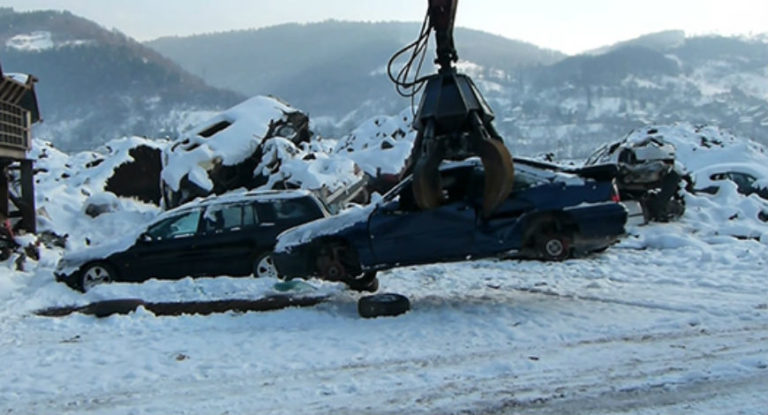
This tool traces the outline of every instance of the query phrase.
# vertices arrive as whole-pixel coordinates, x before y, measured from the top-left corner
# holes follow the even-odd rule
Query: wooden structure
[[[14,227],[34,233],[36,228],[33,161],[27,157],[31,146],[31,125],[41,120],[40,116],[34,86],[37,79],[30,75],[4,74],[0,66],[0,219],[13,218],[21,218]],[[18,179],[18,186],[13,185],[11,178]]]

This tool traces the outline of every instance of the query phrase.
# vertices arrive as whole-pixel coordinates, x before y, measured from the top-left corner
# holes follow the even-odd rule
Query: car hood
[[[370,213],[379,205],[375,203],[364,207],[353,207],[341,212],[337,215],[326,218],[319,219],[290,229],[283,232],[278,237],[274,252],[289,252],[291,248],[308,242],[318,237],[335,235],[342,231],[355,225],[367,221]]]
[[[61,259],[57,266],[56,272],[67,275],[72,273],[84,264],[91,261],[103,259],[112,254],[118,252],[123,251],[131,247],[137,240],[141,232],[133,232],[122,237],[105,243],[83,249],[66,253]]]

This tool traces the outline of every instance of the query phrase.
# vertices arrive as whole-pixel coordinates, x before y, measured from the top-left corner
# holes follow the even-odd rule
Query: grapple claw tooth
[[[484,217],[488,217],[509,195],[513,191],[514,173],[514,165],[511,155],[506,147],[501,140],[493,139],[484,139],[479,142],[478,152],[483,164],[485,172],[485,179],[482,212]]]

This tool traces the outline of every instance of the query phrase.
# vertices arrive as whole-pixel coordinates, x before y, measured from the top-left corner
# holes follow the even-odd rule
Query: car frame
[[[152,278],[169,279],[219,275],[242,276],[277,276],[272,261],[271,253],[278,234],[287,229],[303,223],[330,215],[322,201],[309,191],[297,190],[279,191],[255,191],[211,197],[195,201],[163,213],[136,234],[80,251],[66,253],[59,262],[55,274],[56,280],[84,292],[98,284],[112,281],[139,282]]]

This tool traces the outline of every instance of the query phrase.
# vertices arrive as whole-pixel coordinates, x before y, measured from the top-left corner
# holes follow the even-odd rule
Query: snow
[[[404,162],[410,154],[412,149],[412,144],[416,134],[411,128],[413,115],[408,107],[395,116],[378,116],[365,121],[350,134],[342,138],[336,147],[335,152],[349,157],[367,173],[372,176],[376,176],[377,171],[383,174],[398,174],[404,166]]]
[[[6,40],[5,45],[7,48],[25,52],[39,52],[62,47],[87,45],[94,42],[91,40],[84,40],[80,39],[63,41],[54,41],[52,33],[47,31],[35,31],[25,34],[18,34],[11,37]]]
[[[195,128],[182,144],[169,148],[164,157],[166,161],[161,178],[174,190],[178,190],[181,179],[188,175],[194,183],[207,190],[211,190],[214,186],[207,177],[205,166],[215,160],[227,166],[236,165],[253,153],[268,131],[270,122],[282,119],[286,113],[294,111],[286,105],[272,98],[257,96],[215,116]],[[221,122],[231,123],[225,129],[209,137],[199,136],[201,132]]]
[[[23,51],[41,51],[53,48],[55,46],[50,32],[44,31],[36,31],[29,34],[18,34],[8,39],[5,44],[7,48]]]
[[[193,128],[183,137],[164,149],[161,180],[174,191],[178,191],[183,178],[187,178],[202,189],[211,192],[214,186],[207,172],[214,165],[234,166],[238,164],[254,154],[259,146],[263,144],[261,161],[254,170],[254,175],[267,176],[267,183],[260,188],[270,189],[283,182],[300,187],[317,190],[324,189],[332,192],[342,187],[360,180],[359,168],[351,159],[333,154],[333,142],[314,136],[309,143],[295,144],[286,138],[277,136],[264,140],[272,123],[281,120],[296,110],[272,97],[257,96],[247,100],[227,110],[212,117]],[[224,128],[207,137],[199,135],[219,123],[228,123]]]
[[[6,73],[4,75],[19,83],[23,84],[27,84],[30,78],[30,75],[26,74],[16,73]]]
[[[627,237],[600,255],[560,262],[482,260],[401,268],[380,273],[381,290],[408,295],[413,310],[397,318],[361,319],[356,312],[357,295],[340,284],[310,280],[312,289],[295,294],[325,296],[328,300],[311,308],[290,308],[277,311],[160,317],[146,309],[102,319],[79,314],[58,318],[36,316],[36,309],[118,298],[140,298],[146,301],[256,299],[277,293],[276,280],[221,277],[98,286],[82,295],[53,280],[52,273],[64,250],[42,244],[40,260],[26,259],[23,272],[15,270],[19,254],[0,264],[0,413],[196,414],[219,413],[321,414],[326,413],[572,413],[633,414],[680,413],[713,414],[764,414],[768,399],[764,392],[768,386],[768,306],[765,270],[768,260],[768,227],[764,222],[741,220],[752,215],[754,197],[745,197],[727,189],[716,195],[686,195],[687,212],[679,222],[631,228]],[[37,203],[47,214],[42,227],[69,235],[69,252],[84,246],[84,239],[106,242],[143,226],[158,214],[158,210],[133,200],[119,199],[119,210],[93,218],[83,215],[83,201],[102,192],[107,171],[126,159],[127,138],[97,152],[66,155],[37,140],[33,146],[37,168],[47,169],[38,175]],[[653,126],[676,147],[677,158],[690,170],[703,167],[712,161],[756,164],[766,155],[762,147],[716,128],[681,125]],[[350,160],[335,152],[324,161],[332,173],[336,161]],[[377,141],[357,134],[356,149]],[[102,153],[111,155],[97,166],[85,167]]]

